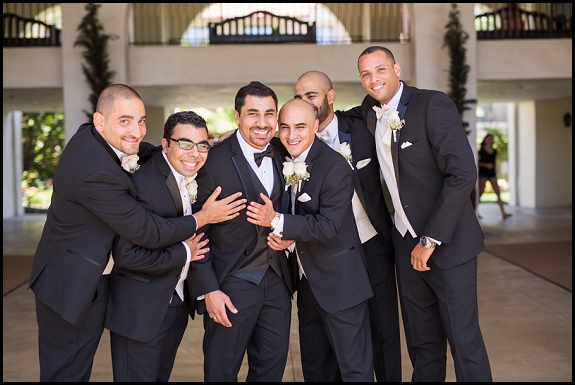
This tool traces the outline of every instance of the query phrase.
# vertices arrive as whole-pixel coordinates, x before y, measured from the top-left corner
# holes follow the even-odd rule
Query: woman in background
[[[499,206],[504,220],[513,214],[506,213],[500,195],[500,190],[497,182],[496,169],[496,162],[497,150],[493,148],[494,138],[492,134],[487,134],[482,142],[478,155],[478,163],[479,169],[478,173],[479,181],[479,186],[478,203],[485,189],[486,182],[489,181],[497,197]]]

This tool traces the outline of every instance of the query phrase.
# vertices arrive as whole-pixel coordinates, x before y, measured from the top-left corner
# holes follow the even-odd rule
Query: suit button
[[[245,255],[249,255],[250,254],[250,250],[245,250],[244,254],[245,252]]]

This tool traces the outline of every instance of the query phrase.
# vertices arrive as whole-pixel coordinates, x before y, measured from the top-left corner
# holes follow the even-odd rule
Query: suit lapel
[[[367,116],[367,127],[370,133],[375,137],[376,124],[377,118],[376,113],[371,107],[368,111]]]
[[[393,165],[394,164],[395,175],[398,187],[399,187],[399,181],[398,152],[402,128],[401,130],[397,130],[396,135],[396,140],[394,143],[393,139],[391,145]],[[403,90],[401,99],[397,109],[400,120],[405,118],[407,108],[405,104],[409,102],[411,93],[411,89],[404,84],[404,88]]]
[[[237,138],[234,134],[230,138],[230,151],[232,154],[231,160],[235,167],[241,182],[245,195],[249,201],[258,201],[258,197],[255,190],[252,180],[249,168],[250,167],[242,151]]]
[[[183,216],[183,206],[182,197],[176,180],[167,162],[163,156],[160,152],[155,159],[161,174],[166,178],[165,183],[171,194],[177,211],[178,216]]]
[[[312,178],[312,174],[313,162],[317,157],[320,149],[320,145],[321,139],[315,137],[310,150],[307,156],[305,161],[307,165],[307,170],[310,175],[310,179]],[[301,182],[301,187],[299,190],[296,195],[296,201],[297,203],[297,199],[303,190],[303,189],[306,182],[305,180]]]
[[[358,174],[357,167],[354,166],[352,170],[352,179],[354,187],[360,201],[364,208],[367,208],[360,182]],[[345,132],[339,131],[340,143],[347,142],[349,143],[352,154],[353,158],[353,144],[351,140],[351,135]],[[358,160],[354,158],[354,163]]]
[[[273,160],[274,166],[280,177],[279,179],[281,184],[277,187],[281,189],[282,193],[281,204],[281,213],[287,213],[289,208],[290,195],[290,191],[285,189],[285,180],[283,177],[283,165],[284,159],[281,158],[281,155],[277,148],[274,148],[274,155]]]

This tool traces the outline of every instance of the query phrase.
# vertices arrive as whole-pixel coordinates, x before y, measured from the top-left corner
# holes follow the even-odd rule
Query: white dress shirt
[[[183,285],[188,273],[189,268],[189,264],[191,261],[191,252],[188,245],[183,241],[182,242],[186,250],[187,257],[187,261],[183,267],[177,283],[175,289],[182,301],[184,301],[184,296]],[[182,202],[184,209],[183,216],[192,215],[192,211],[188,193],[187,188],[180,188],[180,191]],[[164,152],[161,153],[168,164],[176,180],[178,186],[181,187],[184,180],[184,176],[180,174],[173,168]]]
[[[255,162],[254,154],[265,151],[270,144],[266,145],[262,150],[253,147],[245,141],[239,132],[236,132],[237,138],[243,153],[248,162],[258,177],[260,181],[266,190],[269,197],[272,194],[274,181],[273,166],[273,160],[269,157],[264,157],[259,168]]]
[[[377,120],[375,134],[376,146],[376,150],[382,173],[391,196],[394,208],[394,225],[403,237],[408,230],[412,237],[416,238],[417,236],[404,211],[399,194],[398,188],[391,151],[392,130],[387,127],[387,119],[384,115],[382,118]],[[394,96],[387,105],[392,111],[396,111],[403,91],[403,83],[400,83],[400,89]]]
[[[276,227],[272,233],[282,236],[283,234],[284,218],[284,214],[280,214],[280,218]],[[297,260],[299,268],[299,275],[300,279],[305,274],[297,251],[296,243],[294,242],[288,249],[289,251],[293,251],[295,247],[296,252]],[[295,215],[295,201],[297,185],[290,187],[290,191],[292,207],[292,214]],[[293,159],[304,163],[311,148],[311,144],[310,147],[301,154],[297,158]]]
[[[352,199],[353,210],[359,235],[362,243],[364,243],[377,234],[377,232],[371,223],[354,188],[354,193]],[[340,144],[338,119],[335,114],[333,120],[320,132],[315,134],[333,149],[336,150]]]

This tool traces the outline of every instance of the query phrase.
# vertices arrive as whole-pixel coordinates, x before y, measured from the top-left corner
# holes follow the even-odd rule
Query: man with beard
[[[203,259],[191,264],[188,282],[197,296],[205,296],[205,313],[198,307],[198,314],[204,313],[204,381],[235,382],[244,357],[247,351],[249,367],[246,381],[281,382],[286,364],[289,346],[293,286],[291,272],[285,252],[268,248],[267,239],[270,227],[257,226],[247,221],[246,211],[241,211],[239,216],[232,220],[200,229],[210,241],[210,250]],[[290,196],[284,188],[281,169],[286,152],[281,145],[271,146],[277,124],[278,99],[273,90],[259,82],[255,81],[239,89],[235,99],[235,120],[238,125],[237,132],[213,149],[203,168],[197,173],[198,199],[194,207],[194,212],[202,207],[216,186],[222,186],[222,193],[229,191],[242,191],[249,201],[262,202],[262,195],[270,199],[276,212],[287,213]]]

